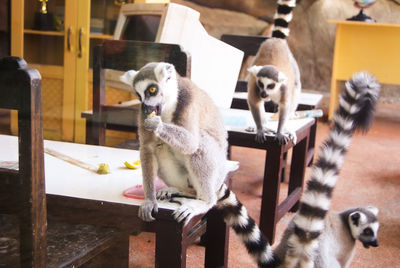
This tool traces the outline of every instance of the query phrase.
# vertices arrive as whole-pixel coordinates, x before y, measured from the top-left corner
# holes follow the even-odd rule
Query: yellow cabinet
[[[329,112],[328,117],[330,121],[339,103],[340,81],[344,81],[350,78],[353,73],[364,70],[370,72],[378,78],[381,83],[393,84],[400,85],[400,25],[396,24],[374,23],[350,21],[329,21],[329,23],[335,23],[337,26],[332,71]]]
[[[85,122],[81,117],[81,112],[91,108],[91,75],[90,66],[91,52],[94,46],[104,40],[113,38],[113,32],[120,8],[119,3],[125,1],[104,0],[13,0],[11,8],[11,55],[25,58],[30,67],[38,69],[42,76],[43,123],[45,139],[51,139],[85,143]],[[11,131],[16,134],[17,128],[16,113],[12,113]],[[119,96],[126,93],[116,93],[118,101],[125,100],[131,96]],[[42,12],[42,5],[46,5],[47,15]]]

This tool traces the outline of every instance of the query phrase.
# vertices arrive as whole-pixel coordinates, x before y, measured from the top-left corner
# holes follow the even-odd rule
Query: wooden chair
[[[313,160],[317,125],[317,119],[311,126],[303,129],[297,135],[299,139],[298,146],[288,145],[279,147],[273,139],[267,139],[264,145],[257,144],[253,141],[254,137],[252,135],[248,135],[234,131],[229,131],[229,153],[232,146],[240,146],[267,150],[267,155],[265,163],[262,208],[260,222],[261,228],[271,241],[274,241],[275,227],[278,220],[288,211],[295,211],[297,208],[297,202],[300,196],[303,183],[305,166],[310,166]],[[259,36],[229,35],[222,35],[221,40],[243,51],[245,61],[248,56],[255,56],[262,42],[269,37]],[[285,176],[285,169],[287,166],[287,151],[293,147],[292,159],[289,184],[288,197],[280,208],[278,205],[279,191],[279,183],[275,181],[276,175],[283,181]],[[304,110],[315,109],[319,104],[322,98],[321,94],[307,94],[299,104],[298,110]],[[248,110],[247,99],[248,98],[233,97],[231,108],[238,109]],[[236,85],[235,94],[239,92],[247,92],[247,81],[239,80]],[[271,101],[264,104],[266,112],[277,113],[277,106]],[[307,149],[306,155],[303,155],[303,148]],[[271,192],[266,192],[269,188]],[[266,200],[263,199],[266,195]]]
[[[149,62],[167,62],[173,64],[180,75],[190,77],[191,63],[190,55],[184,51],[179,45],[137,41],[108,40],[95,48],[93,70],[93,111],[83,112],[82,117],[86,118],[86,144],[105,145],[105,133],[106,129],[137,132],[137,118],[139,106],[128,106],[123,104],[105,105],[106,78],[105,69],[124,71],[132,69],[137,70]],[[167,218],[158,228],[152,228],[145,230],[156,233],[156,264],[160,265],[165,260],[169,260],[169,264],[162,264],[168,267],[186,267],[186,248],[200,237],[205,249],[205,267],[227,267],[227,262],[229,230],[218,211],[212,210],[204,216],[196,217],[184,227],[176,222],[172,217]],[[229,181],[233,174],[229,174],[227,180]],[[164,254],[159,253],[162,247]]]
[[[0,242],[1,246],[0,259],[0,267],[78,267],[82,265],[86,267],[127,267],[128,259],[128,243],[125,244],[125,249],[120,251],[122,238],[116,229],[98,227],[90,225],[74,225],[63,222],[54,222],[47,219],[43,145],[41,109],[41,77],[38,71],[27,68],[26,62],[22,58],[10,57],[0,59],[0,108],[18,110],[18,136],[19,154],[18,169],[0,168]],[[109,256],[115,256],[119,263]]]
[[[94,51],[93,76],[93,109],[92,113],[85,112],[81,115],[86,119],[86,144],[105,145],[105,131],[108,129],[137,132],[137,122],[136,120],[139,106],[128,106],[123,104],[111,105],[106,105],[105,95],[106,89],[106,80],[105,69],[124,71],[132,69],[137,70],[144,66],[147,62],[167,62],[173,64],[178,72],[181,76],[190,77],[191,63],[190,56],[178,45],[139,41],[129,41],[111,40],[103,42],[104,44],[96,47]]]

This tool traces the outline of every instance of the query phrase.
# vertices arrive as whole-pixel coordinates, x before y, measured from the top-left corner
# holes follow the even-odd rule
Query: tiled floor
[[[334,193],[332,206],[333,210],[343,210],[349,207],[372,204],[380,209],[379,218],[380,222],[379,239],[380,246],[376,248],[364,249],[362,245],[358,242],[356,253],[350,268],[385,267],[400,267],[400,107],[389,105],[380,105],[377,117],[369,133],[364,136],[357,134],[353,140],[347,156]],[[240,169],[234,178],[233,189],[244,205],[248,208],[249,214],[258,220],[263,170],[265,153],[259,150],[234,147],[232,158],[240,162]],[[154,236],[150,234],[142,234],[138,237],[132,237],[132,260],[131,267],[154,267]],[[231,229],[229,252],[229,268],[257,267]],[[192,245],[188,251],[188,267],[203,267],[204,250],[200,246]],[[326,123],[319,123],[317,134],[317,146],[327,137],[328,127]],[[286,226],[292,215],[288,214],[278,222],[277,241]],[[281,185],[282,196],[287,191],[286,182]]]

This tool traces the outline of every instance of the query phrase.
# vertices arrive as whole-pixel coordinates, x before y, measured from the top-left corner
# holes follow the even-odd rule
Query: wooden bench
[[[36,70],[27,68],[27,64],[23,59],[12,57],[0,58],[0,108],[18,110],[18,136],[9,136],[13,145],[10,149],[10,140],[2,140],[0,147],[1,160],[0,175],[0,267],[33,267],[37,268],[48,267],[97,267],[101,265],[117,267],[128,267],[128,236],[120,233],[118,229],[100,227],[95,225],[71,224],[64,221],[48,220],[47,201],[45,190],[45,178],[41,112],[42,108],[41,97],[41,76]],[[46,184],[49,179],[46,173]]]

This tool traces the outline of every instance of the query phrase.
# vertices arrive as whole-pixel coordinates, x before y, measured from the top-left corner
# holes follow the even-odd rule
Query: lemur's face
[[[160,117],[164,107],[168,103],[172,96],[176,96],[177,87],[175,67],[172,64],[162,63],[148,63],[137,72],[135,71],[128,71],[121,77],[121,81],[132,86],[134,92],[142,103],[142,112],[147,116],[153,112]]]
[[[279,82],[274,80],[267,77],[258,76],[256,82],[257,80],[257,85],[259,92],[260,97],[264,99],[268,98],[268,97],[276,91],[280,87],[280,83]]]
[[[365,248],[369,248],[369,246],[377,247],[378,245],[377,235],[379,227],[379,223],[377,219],[378,209],[372,206],[367,207],[358,209],[350,214],[349,215],[348,220],[353,238],[357,239],[362,243]]]
[[[287,80],[285,75],[274,66],[271,65],[259,66],[254,65],[247,70],[254,75],[256,79],[256,86],[258,90],[259,96],[263,99],[269,99],[270,96],[278,93],[282,85]]]

